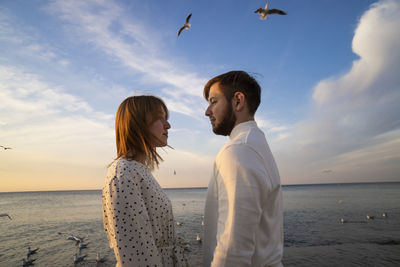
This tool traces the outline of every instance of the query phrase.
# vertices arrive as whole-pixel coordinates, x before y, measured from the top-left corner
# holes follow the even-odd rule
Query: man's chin
[[[228,131],[218,128],[214,127],[216,128],[213,127],[213,130],[214,134],[218,135],[227,136],[231,133],[229,132],[228,134]]]

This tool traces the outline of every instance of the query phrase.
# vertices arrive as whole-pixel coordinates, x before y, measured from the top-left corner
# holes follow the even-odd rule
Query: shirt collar
[[[253,128],[258,126],[254,120],[250,120],[250,121],[243,122],[236,125],[232,130],[229,136],[229,137],[231,140],[235,138],[237,136],[242,132],[248,129]]]

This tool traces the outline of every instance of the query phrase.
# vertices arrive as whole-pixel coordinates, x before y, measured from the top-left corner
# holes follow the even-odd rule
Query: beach
[[[400,260],[400,209],[398,203],[400,196],[400,183],[372,183],[368,184],[344,184],[283,186],[284,210],[284,232],[285,244],[283,262],[285,266],[400,266]],[[0,266],[22,266],[22,259],[26,257],[28,246],[39,249],[32,257],[36,266],[74,266],[73,259],[75,254],[86,255],[85,260],[76,266],[115,266],[114,254],[108,246],[107,238],[103,228],[100,189],[90,191],[62,191],[40,192],[0,193],[0,213],[7,212],[13,220],[4,217],[0,218]],[[202,236],[202,218],[206,192],[205,188],[165,189],[172,202],[175,220],[182,225],[176,227],[177,234],[189,243],[190,249],[187,254],[191,266],[202,266],[202,244],[196,241],[196,235]],[[71,234],[77,235],[83,238],[83,242],[89,245],[80,251],[75,241],[66,239]],[[106,258],[106,262],[99,264],[95,263],[97,253]],[[366,215],[374,216],[368,221]],[[341,217],[346,223],[340,222]],[[381,215],[385,212],[387,217]]]

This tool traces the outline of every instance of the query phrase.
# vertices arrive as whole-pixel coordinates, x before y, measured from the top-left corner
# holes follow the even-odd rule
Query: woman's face
[[[164,110],[162,110],[161,115],[154,121],[149,125],[149,130],[152,135],[152,146],[155,147],[162,147],[167,145],[168,134],[168,130],[171,127],[166,117],[166,114]]]

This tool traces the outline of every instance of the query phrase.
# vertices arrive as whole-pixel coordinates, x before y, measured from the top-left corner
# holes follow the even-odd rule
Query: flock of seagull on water
[[[268,16],[269,15],[276,14],[280,15],[284,15],[288,14],[284,11],[277,9],[269,9],[269,3],[267,2],[264,8],[261,8],[261,7],[254,11],[254,13],[256,13],[260,15],[260,19],[263,20],[265,20]],[[191,27],[191,25],[189,22],[192,15],[192,13],[190,13],[187,17],[185,22],[178,32],[177,34],[178,38],[183,31],[183,30],[192,28]]]
[[[341,218],[340,221],[342,224],[347,223],[363,223],[366,221],[352,221],[346,220],[343,218]],[[366,217],[367,222],[369,220],[374,220],[375,218],[375,216],[372,216],[367,214]],[[385,212],[383,212],[381,216],[382,219],[384,219],[388,218],[388,214]],[[340,201],[339,205],[341,203]]]
[[[186,241],[184,244],[184,250],[188,252],[192,251],[191,250],[190,246]],[[196,235],[196,240],[198,243],[202,243],[202,240],[199,234]],[[184,224],[181,222],[177,221],[176,224],[177,226],[181,226]],[[202,216],[202,220],[201,225],[204,226],[204,216]],[[182,205],[184,206],[187,205],[183,203]]]
[[[89,243],[83,243],[83,238],[79,236],[70,234],[66,239],[69,240],[75,241],[77,246],[79,250],[79,254],[75,253],[73,260],[74,260],[74,264],[76,264],[84,261],[85,257],[87,257],[87,255],[80,255],[81,250],[87,248],[88,244]],[[33,262],[37,259],[30,259],[30,256],[36,253],[36,252],[39,248],[32,250],[28,247],[27,259],[23,258],[23,266],[27,266],[34,265],[34,263]],[[106,261],[106,258],[102,258],[99,253],[97,253],[96,260],[97,263],[102,263]],[[183,244],[185,245],[184,250],[190,252],[191,250],[190,245],[187,243]],[[0,217],[7,217],[11,220],[13,219],[12,218],[9,214],[5,213],[1,213]],[[203,242],[199,234],[198,233],[195,240],[199,243]],[[177,227],[178,226],[182,226],[184,224],[181,222],[176,222]],[[202,220],[201,225],[204,226],[204,216],[202,216]],[[59,235],[63,235],[65,233],[58,232]]]
[[[81,250],[87,248],[88,244],[89,243],[83,243],[83,238],[79,236],[70,234],[66,239],[69,240],[75,241],[76,246],[78,247],[79,253],[80,254],[76,253],[75,254],[73,258],[74,264],[76,264],[84,261],[87,256],[85,253],[85,255],[81,255]],[[102,263],[106,261],[106,258],[104,257],[100,257],[100,255],[101,254],[97,253],[96,258],[96,263]],[[64,234],[60,232],[57,234],[62,235]]]
[[[73,235],[69,235],[66,240],[71,240],[75,241],[77,246],[79,250],[79,254],[75,253],[73,260],[74,260],[74,264],[76,264],[84,261],[85,257],[87,257],[87,255],[80,255],[81,250],[87,248],[88,244],[89,243],[83,243],[83,238]],[[27,258],[27,259],[23,258],[22,261],[22,266],[29,266],[34,265],[34,261],[37,259],[31,259],[31,255],[36,254],[39,248],[33,249],[32,251],[30,247],[28,247]],[[97,253],[96,260],[97,263],[102,263],[106,261],[106,257],[102,258],[99,253]],[[11,216],[10,216],[6,213],[2,213],[4,214],[0,214],[0,217],[7,217],[11,220],[12,220]],[[60,232],[57,234],[61,235],[64,234]]]

